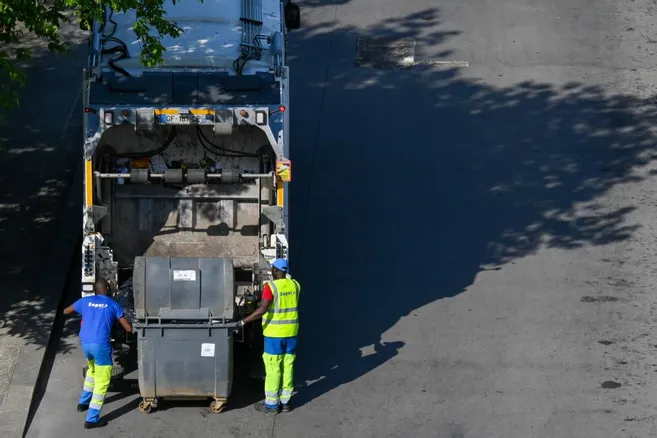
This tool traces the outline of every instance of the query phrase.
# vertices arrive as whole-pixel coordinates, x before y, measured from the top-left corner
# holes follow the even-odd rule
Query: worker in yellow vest
[[[265,401],[254,404],[257,411],[269,413],[290,412],[289,402],[293,392],[293,375],[299,325],[298,320],[298,303],[301,288],[299,282],[288,276],[288,264],[286,260],[279,258],[272,263],[272,271],[273,281],[267,282],[264,287],[259,308],[238,323],[240,327],[249,322],[262,318],[262,324],[264,340],[264,349],[263,358],[266,372],[265,385]]]

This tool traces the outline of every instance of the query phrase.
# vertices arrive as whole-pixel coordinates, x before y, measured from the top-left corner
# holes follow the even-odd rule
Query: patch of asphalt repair
[[[589,296],[585,296],[580,300],[583,302],[587,303],[591,303],[602,302],[600,303],[609,302],[614,302],[619,301],[619,298],[614,296],[608,296],[605,295],[596,297]]]

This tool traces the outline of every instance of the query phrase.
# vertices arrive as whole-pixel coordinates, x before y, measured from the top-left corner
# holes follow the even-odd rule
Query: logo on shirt
[[[280,294],[281,298],[283,296],[287,296],[296,295],[296,291],[292,291],[288,292],[281,292]]]
[[[104,303],[91,303],[92,302],[88,303],[89,308],[90,307],[99,308],[104,308],[108,307],[108,305]]]

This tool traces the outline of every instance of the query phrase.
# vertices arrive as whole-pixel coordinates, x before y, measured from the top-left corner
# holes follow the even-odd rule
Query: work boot
[[[287,413],[290,412],[291,408],[290,408],[289,404],[283,404],[282,403],[281,410],[283,413]]]
[[[102,427],[106,426],[108,423],[108,422],[104,420],[100,420],[96,422],[89,422],[85,421],[84,426],[85,429],[90,429]]]
[[[83,412],[87,410],[89,406],[88,404],[78,404],[77,407],[77,412]]]
[[[254,408],[259,412],[263,412],[269,414],[276,414],[279,412],[278,405],[276,408],[272,408],[265,406],[264,401],[261,401],[254,404]]]

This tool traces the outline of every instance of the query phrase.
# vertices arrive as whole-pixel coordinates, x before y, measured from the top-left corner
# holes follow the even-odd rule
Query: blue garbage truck
[[[147,68],[140,61],[142,44],[135,34],[136,11],[118,13],[107,7],[103,19],[91,23],[88,64],[83,73],[83,138],[84,174],[81,273],[81,296],[92,294],[95,280],[107,279],[116,299],[128,310],[135,333],[116,333],[117,355],[126,349],[133,353],[118,361],[123,369],[135,369],[142,399],[139,409],[148,414],[164,399],[208,398],[212,412],[222,412],[231,393],[235,344],[262,349],[259,324],[251,324],[243,330],[234,329],[236,321],[257,308],[263,284],[270,279],[270,264],[276,257],[288,258],[288,188],[291,181],[289,71],[286,53],[289,30],[300,28],[300,7],[288,0],[208,0],[165,3],[166,17],[184,30],[178,38],[164,38],[164,62]]]

